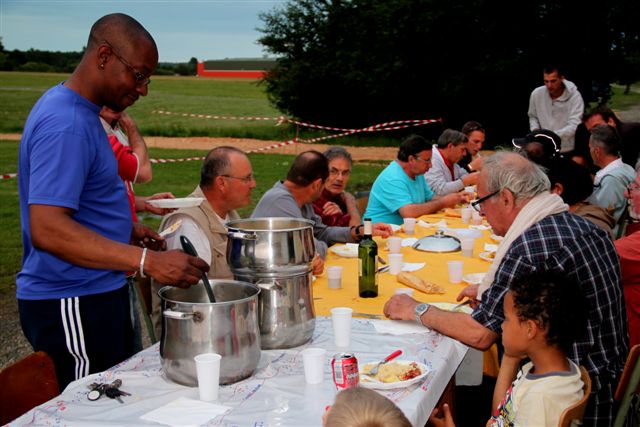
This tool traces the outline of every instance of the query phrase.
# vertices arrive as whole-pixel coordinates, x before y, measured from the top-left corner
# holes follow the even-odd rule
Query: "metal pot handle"
[[[278,291],[282,291],[283,289],[277,281],[276,279],[260,279],[262,280],[258,280],[255,284],[261,289],[263,289],[269,291],[274,290]]]
[[[228,232],[228,237],[231,238],[239,239],[244,240],[250,240],[254,241],[257,240],[257,234],[253,233],[247,233],[236,231],[231,231],[233,232]]]
[[[195,314],[169,310],[165,310],[164,312],[163,310],[163,316],[169,318],[179,320],[191,319],[193,318]]]

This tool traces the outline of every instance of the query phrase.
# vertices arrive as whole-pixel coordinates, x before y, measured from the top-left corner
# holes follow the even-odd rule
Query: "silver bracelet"
[[[146,278],[146,276],[144,273],[144,264],[147,252],[147,248],[145,247],[143,250],[139,265],[139,272],[140,278]]]

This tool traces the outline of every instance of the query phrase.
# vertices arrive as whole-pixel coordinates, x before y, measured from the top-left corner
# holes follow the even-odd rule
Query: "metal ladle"
[[[187,237],[181,234],[180,239],[181,245],[185,253],[193,256],[198,257],[197,250],[196,252],[195,248]],[[215,298],[206,273],[204,271],[202,274],[202,280],[210,302],[215,304]]]

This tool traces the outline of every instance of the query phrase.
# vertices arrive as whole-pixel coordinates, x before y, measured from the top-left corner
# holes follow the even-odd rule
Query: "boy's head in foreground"
[[[586,301],[578,284],[573,280],[560,273],[550,272],[536,272],[517,280],[512,284],[504,299],[504,313],[505,319],[502,325],[502,340],[505,351],[508,356],[521,357],[527,355],[530,351],[544,347],[555,347],[567,353],[577,338],[583,334],[586,328],[588,310]]]
[[[337,394],[334,404],[327,410],[323,416],[323,427],[411,427],[411,424],[403,413],[392,401],[372,390],[361,387],[354,387],[343,390]]]

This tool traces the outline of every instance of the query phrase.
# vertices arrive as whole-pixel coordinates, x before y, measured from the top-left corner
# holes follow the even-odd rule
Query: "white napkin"
[[[392,229],[395,234],[397,232],[400,231],[401,227],[400,225],[394,224],[388,224]]]
[[[144,414],[140,418],[147,421],[151,421],[167,425],[179,427],[198,426],[206,423],[217,416],[223,414],[232,409],[232,407],[181,397],[163,406]]]
[[[487,230],[491,229],[491,226],[487,225],[469,225],[469,228],[475,229],[483,231],[483,230]]]
[[[419,225],[426,228],[433,227],[447,228],[447,222],[443,219],[436,223],[429,223],[423,220],[420,220],[416,223]]]
[[[496,252],[498,248],[498,245],[494,244],[485,243],[484,246],[484,251],[489,252]]]
[[[427,264],[425,263],[410,263],[404,262],[402,266],[402,271],[411,272],[416,271],[422,268]]]
[[[418,239],[416,238],[404,238],[401,243],[401,246],[405,247],[409,247],[416,243]]]
[[[378,333],[382,334],[397,335],[420,333],[428,332],[428,329],[423,325],[421,325],[414,321],[386,320],[371,320],[371,322]]]

